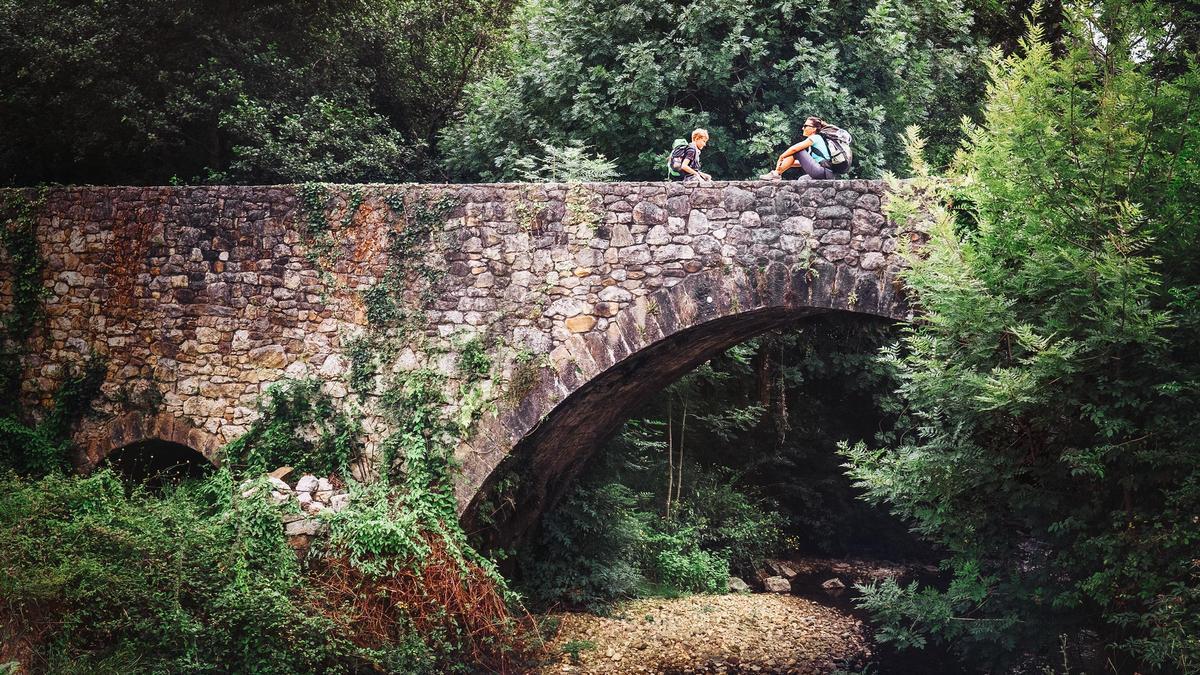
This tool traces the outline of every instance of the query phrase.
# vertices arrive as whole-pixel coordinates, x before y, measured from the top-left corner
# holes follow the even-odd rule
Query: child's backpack
[[[680,170],[684,157],[684,151],[688,148],[689,144],[687,140],[683,139],[675,139],[673,142],[673,147],[671,152],[667,161],[667,180],[678,177],[682,175]]]
[[[852,136],[848,131],[832,125],[826,125],[819,132],[826,142],[830,153],[827,167],[836,173],[846,173],[850,168],[853,161],[852,145]]]

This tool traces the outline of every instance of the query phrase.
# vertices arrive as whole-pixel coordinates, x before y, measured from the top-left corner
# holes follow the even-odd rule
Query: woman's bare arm
[[[805,138],[805,139],[793,145],[780,155],[780,160],[810,147],[813,142],[810,138]]]

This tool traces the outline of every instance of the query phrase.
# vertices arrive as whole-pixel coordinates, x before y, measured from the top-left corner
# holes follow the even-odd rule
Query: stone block
[[[588,315],[582,315],[567,319],[565,323],[568,330],[573,333],[583,333],[591,330],[596,325],[597,320],[594,316]]]

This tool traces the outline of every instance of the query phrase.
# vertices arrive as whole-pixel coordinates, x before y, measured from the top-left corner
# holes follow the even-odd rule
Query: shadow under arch
[[[635,353],[587,382],[558,403],[513,449],[466,508],[462,516],[464,526],[488,548],[522,545],[535,530],[540,518],[562,498],[598,450],[610,440],[643,403],[692,370],[731,347],[775,329],[784,328],[814,317],[838,314],[861,316],[865,313],[812,307],[768,307],[713,319],[678,331]],[[511,493],[496,497],[497,485],[510,476],[519,476]]]
[[[177,484],[185,480],[202,478],[208,475],[215,469],[215,465],[199,451],[183,444],[156,438],[150,438],[125,445],[110,451],[97,468],[109,468],[128,481],[154,489],[170,484]]]

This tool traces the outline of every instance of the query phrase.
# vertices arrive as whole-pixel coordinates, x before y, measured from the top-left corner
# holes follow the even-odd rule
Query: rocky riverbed
[[[539,673],[660,673],[665,675],[689,673],[772,673],[823,674],[869,661],[871,649],[863,623],[850,614],[795,595],[743,593],[724,595],[698,595],[674,599],[639,599],[618,604],[609,617],[578,613],[556,613],[548,615],[561,623],[548,651],[551,659]]]

